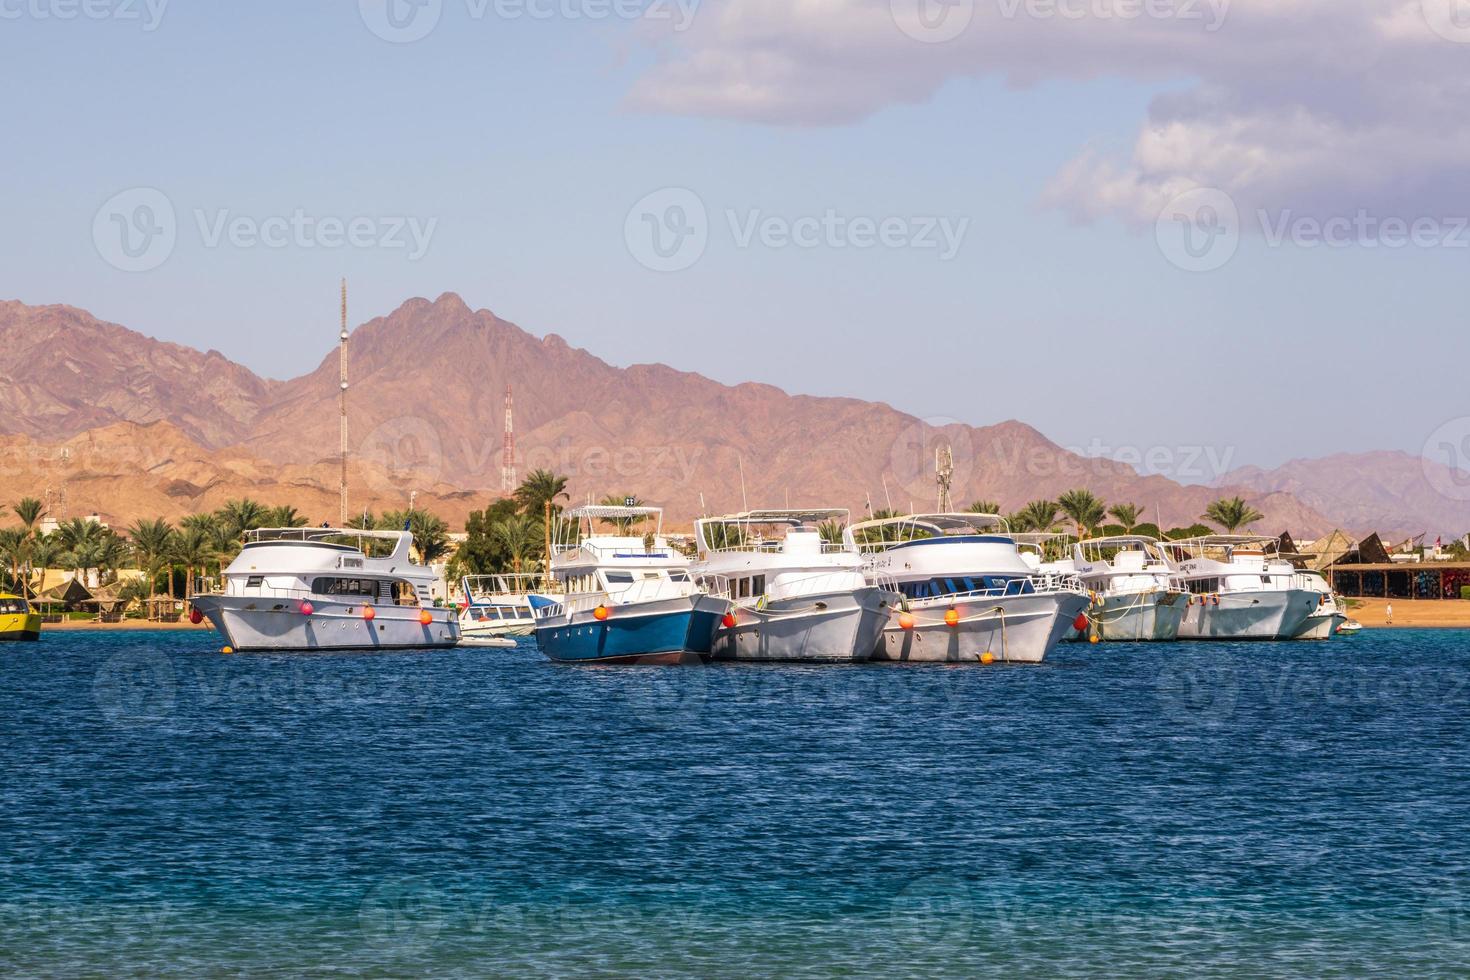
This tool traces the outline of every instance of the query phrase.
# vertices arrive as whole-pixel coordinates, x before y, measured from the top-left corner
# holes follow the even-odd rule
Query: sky
[[[1016,418],[1086,453],[1173,459],[1170,475],[1196,483],[1234,466],[1369,449],[1424,450],[1450,430],[1470,452],[1465,288],[1470,275],[1470,0],[400,0],[252,0],[0,0],[0,73],[6,150],[0,154],[0,298],[68,303],[158,338],[218,350],[267,377],[286,378],[311,370],[335,340],[337,278],[349,278],[353,323],[388,313],[408,298],[452,292],[537,334],[556,333],[615,364],[661,361],[729,383],[758,380],[796,393],[877,399],[926,419],[986,424]],[[1180,461],[1203,448],[1214,457],[1198,474]]]

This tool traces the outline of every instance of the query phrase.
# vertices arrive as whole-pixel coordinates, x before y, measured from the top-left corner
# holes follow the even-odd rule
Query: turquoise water
[[[48,634],[41,643],[0,649],[0,974],[486,975],[1016,974],[1465,973],[1470,957],[1470,633],[1402,630],[1318,643],[1066,647],[1044,667],[843,667],[574,668],[544,664],[532,648],[338,656],[220,656],[212,633]]]

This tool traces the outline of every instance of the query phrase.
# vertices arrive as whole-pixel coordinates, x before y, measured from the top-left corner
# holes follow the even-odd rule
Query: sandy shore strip
[[[1353,601],[1347,615],[1367,627],[1382,628],[1470,628],[1470,600],[1399,600],[1363,599]],[[1386,607],[1391,604],[1393,608],[1393,622],[1390,627],[1386,620]]]
[[[43,624],[42,631],[74,631],[149,630],[181,630],[212,631],[212,627],[207,624],[194,625],[186,619],[179,622],[162,622],[126,619],[119,622],[106,623],[93,620],[65,620],[61,622]]]

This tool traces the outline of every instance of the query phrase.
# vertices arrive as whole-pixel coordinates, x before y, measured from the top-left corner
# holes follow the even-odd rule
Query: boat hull
[[[1147,592],[1100,595],[1088,610],[1088,615],[1101,640],[1115,642],[1166,642],[1176,640],[1187,608],[1187,595],[1178,591],[1152,590]]]
[[[1322,640],[1331,639],[1347,618],[1344,614],[1334,611],[1324,611],[1311,613],[1293,635],[1292,639],[1303,639]]]
[[[303,616],[298,600],[263,600],[250,597],[220,596],[199,596],[190,601],[236,651],[259,651],[438,648],[455,646],[459,639],[459,626],[453,610],[428,607],[373,605],[373,619],[364,619],[362,603],[350,605],[325,598],[312,598],[313,614]],[[419,618],[426,607],[434,619],[426,626]]]
[[[463,638],[525,637],[531,636],[535,628],[533,622],[499,623],[492,624],[479,622],[460,617],[460,630]]]
[[[905,631],[893,616],[885,627],[872,659],[877,661],[898,662],[976,663],[987,652],[998,662],[1040,664],[1070,630],[1077,615],[1085,611],[1090,601],[1085,593],[1065,591],[990,597],[941,598],[909,602],[909,612],[914,618],[914,627]],[[953,607],[961,618],[953,628],[945,622],[945,613]]]
[[[1196,596],[1187,607],[1179,632],[1180,640],[1207,640],[1282,639],[1291,638],[1318,606],[1318,592],[1292,589],[1220,594],[1217,603],[1213,597]]]
[[[711,656],[715,632],[730,607],[729,601],[705,595],[695,595],[608,607],[608,619],[598,621],[592,608],[566,613],[553,610],[536,625],[535,636],[540,651],[552,661],[573,664],[671,664],[701,662]]]
[[[736,627],[722,627],[716,632],[713,653],[716,660],[763,662],[861,662],[870,659],[899,596],[877,586],[863,589],[797,597],[767,603],[764,608],[736,607]]]
[[[41,615],[34,613],[23,614],[16,613],[0,615],[0,642],[30,642],[39,640],[41,627]]]

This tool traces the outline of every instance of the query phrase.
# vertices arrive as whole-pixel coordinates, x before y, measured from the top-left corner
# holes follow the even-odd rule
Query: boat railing
[[[1070,593],[1087,594],[1087,590],[1077,575],[1068,573],[1044,573],[1028,576],[1020,576],[1010,579],[1005,586],[921,597],[921,600],[952,601],[971,599],[1018,597],[1024,595]]]
[[[594,544],[584,540],[579,544],[562,544],[553,546],[553,555],[575,554],[582,551],[600,560],[610,559],[639,559],[682,560],[684,556],[666,543],[649,548],[641,544],[627,543],[616,545],[604,545]]]
[[[710,548],[709,554],[740,553],[769,554],[784,554],[782,540],[775,540],[726,545]],[[822,541],[816,553],[824,555],[839,554],[850,554],[857,553],[843,542]]]

